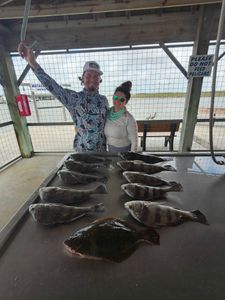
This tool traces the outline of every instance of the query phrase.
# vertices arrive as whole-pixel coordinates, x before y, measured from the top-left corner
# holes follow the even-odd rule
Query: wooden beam
[[[0,46],[0,59],[1,63],[0,68],[0,75],[4,81],[4,91],[8,106],[9,110],[13,123],[18,143],[21,153],[22,157],[32,157],[33,149],[25,117],[21,118],[19,114],[18,109],[15,98],[16,95],[21,94],[16,83],[16,76],[12,60],[9,54],[5,50],[4,48]]]
[[[185,105],[183,122],[181,135],[180,139],[179,150],[181,152],[187,152],[191,151],[193,141],[195,126],[197,121],[197,117],[200,98],[203,80],[203,77],[196,77],[194,78],[190,78],[188,81],[187,93]],[[210,7],[202,7],[198,26],[197,25],[196,38],[194,44],[193,51],[192,55],[196,55],[207,54],[210,40],[210,34],[211,28],[215,22],[214,18],[212,16]]]
[[[135,45],[157,43],[161,41],[165,43],[178,42],[187,42],[195,40],[195,35],[199,14],[197,10],[195,13],[187,12],[180,13],[176,12],[159,15],[131,16],[130,18],[124,17],[101,18],[96,21],[92,19],[79,22],[74,20],[64,21],[55,21],[42,23],[36,22],[29,24],[27,32],[27,39],[29,43],[36,39],[39,42],[38,49],[43,50],[81,48],[122,46],[131,44]],[[18,36],[21,28],[17,25],[10,28],[13,32],[8,41],[8,47],[9,51],[16,51],[18,43]],[[219,9],[214,7],[210,7],[211,16],[215,24],[211,26],[210,33],[211,40],[216,39],[217,23],[216,21],[219,17]]]
[[[103,13],[121,11],[127,11],[149,9],[157,9],[162,8],[177,7],[197,5],[213,4],[222,2],[222,0],[159,0],[135,0],[123,1],[111,0],[107,1],[103,0],[88,0],[86,1],[71,1],[71,3],[55,4],[46,4],[32,5],[29,14],[29,18],[55,16],[87,14]],[[0,19],[10,19],[23,18],[24,6],[13,6],[3,6],[0,11]]]

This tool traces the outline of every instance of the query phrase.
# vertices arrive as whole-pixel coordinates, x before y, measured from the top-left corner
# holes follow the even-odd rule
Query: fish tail
[[[176,182],[171,182],[171,186],[169,190],[170,191],[180,192],[183,191],[183,188],[181,184]]]
[[[141,238],[144,240],[157,245],[160,245],[160,236],[158,232],[154,229],[150,227],[148,227],[148,228],[140,232]]]
[[[209,224],[206,218],[199,210],[194,210],[196,211],[192,211],[192,213],[194,216],[193,215],[194,219],[193,220],[200,223],[207,225],[209,225]]]
[[[99,204],[94,205],[93,210],[97,212],[102,212],[106,209],[105,208],[103,203],[99,203]]]
[[[176,172],[177,170],[173,167],[170,165],[164,165],[163,167],[168,171],[172,171]]]
[[[105,184],[101,183],[100,185],[99,183],[99,187],[98,185],[96,189],[95,188],[95,193],[106,194],[108,193],[107,189]]]

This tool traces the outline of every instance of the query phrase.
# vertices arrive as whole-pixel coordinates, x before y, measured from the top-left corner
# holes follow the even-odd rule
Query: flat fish
[[[52,225],[64,223],[68,223],[73,221],[84,216],[89,213],[94,212],[100,212],[104,211],[104,205],[101,203],[92,206],[86,207],[82,207],[68,206],[60,204],[44,203],[36,203],[38,204],[33,204],[29,206],[29,211],[35,221],[43,225]]]
[[[145,173],[140,172],[128,171],[124,171],[123,174],[124,177],[128,182],[133,183],[139,183],[151,186],[157,186],[155,187],[164,186],[173,186],[178,184],[177,182],[173,181],[166,181],[156,176],[149,175]],[[180,185],[180,189],[183,190],[181,183]]]
[[[105,182],[107,181],[107,177],[102,175],[94,175],[81,173],[77,172],[69,171],[64,169],[57,172],[57,174],[64,183],[67,184],[71,185],[78,184],[86,184],[92,182],[98,181],[99,182]]]
[[[169,192],[180,192],[180,184],[176,184],[171,186],[165,187],[153,187],[137,183],[127,183],[129,184],[125,184],[121,185],[121,189],[129,196],[134,199],[147,200],[156,200],[161,199],[166,197],[166,193]]]
[[[186,221],[192,221],[201,223],[207,225],[209,225],[207,220],[205,216],[198,210],[192,211],[187,211],[178,209],[168,206],[150,202],[144,201],[140,201],[136,201],[125,202],[124,206],[134,218],[144,225],[154,227],[167,226],[171,226],[180,224]]]
[[[146,155],[130,151],[131,152],[122,152],[117,154],[123,159],[126,160],[140,160],[145,162],[148,163],[152,164],[160,162],[167,161],[167,160],[157,156],[151,155]]]
[[[46,203],[59,203],[67,205],[71,205],[75,204],[79,202],[88,200],[92,194],[96,194],[98,193],[103,194],[107,193],[107,190],[105,184],[101,183],[99,183],[96,187],[89,189],[84,190],[55,187],[43,187],[39,189],[39,195],[42,201]]]
[[[117,162],[117,164],[122,170],[126,171],[130,171],[143,172],[148,174],[152,174],[164,171],[175,171],[177,170],[170,165],[166,165],[160,166],[162,165],[144,163],[144,162],[136,160],[124,160],[122,161]]]
[[[69,156],[69,158],[73,159],[74,161],[78,161],[88,163],[90,164],[95,163],[93,164],[100,163],[108,165],[111,161],[111,159],[98,156],[92,154],[84,153],[74,153]]]
[[[76,161],[71,159],[64,161],[64,165],[68,170],[73,171],[77,171],[83,173],[90,172],[88,173],[94,172],[99,169],[102,168],[103,168],[106,166],[102,163],[87,163],[80,161]]]
[[[132,225],[120,219],[114,218],[104,218],[94,222],[75,232],[74,235],[68,238],[63,242],[69,252],[74,255],[81,258],[104,260],[114,262],[120,262],[128,258],[138,247],[141,242],[145,242],[159,245],[160,241],[159,234],[155,230],[151,228],[144,230],[137,231]]]

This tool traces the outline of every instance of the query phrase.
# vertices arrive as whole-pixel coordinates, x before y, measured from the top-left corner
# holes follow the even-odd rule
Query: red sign
[[[21,95],[16,96],[16,101],[17,103],[20,116],[30,116],[31,114],[31,113],[30,109],[27,95],[23,94],[19,94]]]

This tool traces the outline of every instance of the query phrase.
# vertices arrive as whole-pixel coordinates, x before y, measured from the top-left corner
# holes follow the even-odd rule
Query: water
[[[155,98],[131,98],[127,106],[127,108],[136,120],[143,120],[154,117],[154,119],[183,119],[183,115],[185,102],[185,98],[161,98],[157,97]],[[27,117],[27,122],[48,122],[72,122],[69,112],[62,105],[58,100],[42,100],[37,102],[38,112],[37,114],[35,110],[33,101],[29,102],[31,110],[31,116]],[[209,118],[208,110],[210,106],[210,97],[202,97],[200,102],[199,109],[198,118]],[[11,120],[10,114],[6,103],[0,103],[0,123],[7,122]],[[217,110],[218,108],[223,109],[222,114],[217,114],[217,117],[224,117],[225,106],[225,102],[223,97],[216,97],[214,106]],[[113,104],[109,101],[111,106]]]

